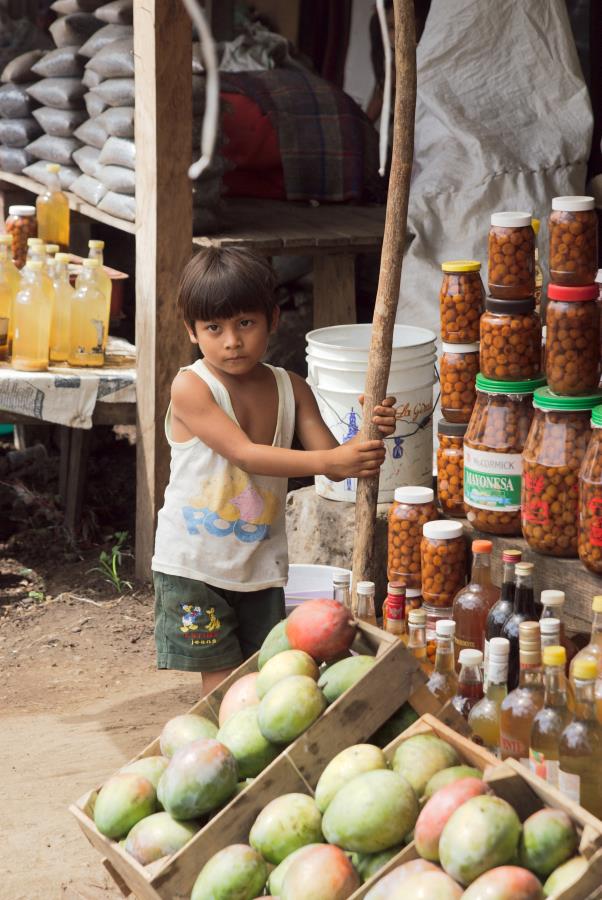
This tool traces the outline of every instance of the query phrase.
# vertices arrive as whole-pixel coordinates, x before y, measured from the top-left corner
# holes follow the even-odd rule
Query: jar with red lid
[[[533,297],[535,290],[535,235],[533,230],[531,213],[512,211],[494,213],[491,218],[488,242],[488,286],[491,297],[499,299],[515,300]]]
[[[481,264],[474,260],[455,260],[442,263],[443,278],[439,296],[440,304],[441,336],[443,342],[464,344],[478,341],[479,333],[479,319],[482,312],[485,293],[480,274]]]
[[[487,298],[485,306],[486,310],[480,321],[480,371],[486,378],[502,381],[518,381],[537,377],[541,372],[541,350],[542,336],[541,321],[535,310],[535,300],[530,298],[516,301]]]
[[[593,409],[590,423],[592,431],[579,474],[579,514],[578,553],[581,561],[590,571],[602,576],[602,406],[598,406]]]
[[[27,257],[28,239],[37,236],[37,223],[35,206],[14,205],[9,207],[9,215],[5,224],[6,232],[13,237],[12,251],[14,264],[19,268],[24,267]]]
[[[387,577],[390,582],[399,582],[407,588],[421,588],[421,579],[420,545],[422,537],[423,524],[438,518],[434,498],[434,492],[432,488],[417,486],[398,487],[394,493],[394,501],[389,509],[388,522],[388,558]]]
[[[476,398],[475,380],[479,369],[479,343],[459,344],[443,343],[442,345],[442,355],[440,363],[441,403],[441,410],[445,419],[451,422],[468,423]]]
[[[552,199],[552,212],[548,219],[550,280],[556,284],[570,286],[590,285],[595,280],[598,268],[598,225],[594,198],[583,196],[561,196]]]
[[[450,518],[464,518],[463,475],[463,440],[468,425],[459,423],[451,423],[442,418],[438,423],[438,432],[439,442],[437,450],[437,493],[441,510],[444,516]]]
[[[428,522],[423,526],[423,534],[421,544],[422,593],[424,604],[439,607],[448,607],[452,605],[455,594],[465,584],[466,570],[466,549],[462,524],[458,522],[440,520]]]
[[[561,557],[578,557],[579,490],[578,483],[580,469],[591,435],[590,419],[592,408],[602,403],[602,391],[590,396],[575,397],[557,396],[546,386],[535,391],[533,402],[535,413],[523,453],[523,468],[521,514],[523,536],[532,549],[543,554]]]
[[[553,392],[561,395],[574,396],[593,393],[598,388],[601,372],[599,339],[592,337],[600,334],[600,310],[598,302],[598,286],[594,284],[578,287],[549,284],[547,293],[548,299],[546,311],[546,374],[548,385]]]

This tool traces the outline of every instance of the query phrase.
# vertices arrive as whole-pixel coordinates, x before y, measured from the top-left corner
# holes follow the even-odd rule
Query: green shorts
[[[285,615],[284,590],[277,586],[254,592],[237,592],[214,587],[193,579],[153,571],[155,594],[155,635],[158,668],[207,672],[236,667],[259,650],[268,633]]]

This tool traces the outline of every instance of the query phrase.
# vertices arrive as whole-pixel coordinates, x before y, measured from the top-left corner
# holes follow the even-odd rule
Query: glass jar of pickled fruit
[[[479,333],[479,319],[482,312],[485,294],[480,275],[481,263],[474,260],[456,260],[442,263],[443,278],[439,296],[440,304],[441,337],[444,342],[465,344],[478,341]]]
[[[440,363],[441,403],[441,410],[445,419],[451,422],[468,423],[476,397],[475,381],[479,368],[479,343],[461,344],[452,344],[444,342],[441,347],[443,351]]]
[[[535,236],[532,226],[532,218],[530,212],[495,212],[491,217],[491,224],[488,241],[488,286],[491,297],[499,299],[514,300],[534,297],[535,288]]]
[[[12,250],[13,262],[18,268],[22,268],[25,264],[27,256],[28,239],[37,235],[36,207],[23,205],[14,205],[9,207],[9,215],[5,224],[6,232],[12,235]]]
[[[437,493],[442,513],[445,517],[454,518],[464,518],[463,485],[463,440],[467,428],[467,424],[453,423],[441,419],[438,423],[439,444],[437,450]]]
[[[430,488],[419,486],[398,487],[394,493],[394,501],[389,509],[388,522],[388,581],[393,582],[400,582],[407,588],[419,589],[421,585],[421,571],[420,546],[423,524],[438,518],[434,498],[434,491]]]
[[[533,392],[546,383],[543,378],[512,382],[497,381],[485,378],[480,372],[476,381],[477,399],[464,440],[464,504],[467,518],[476,529],[493,534],[519,535],[521,531],[520,511],[522,470],[522,452],[533,416]]]
[[[600,380],[601,369],[599,341],[591,337],[600,333],[600,310],[598,302],[598,286],[594,284],[581,287],[570,287],[549,283],[547,292],[548,298],[546,313],[546,374],[548,385],[554,393],[571,396],[589,394],[597,390]]]
[[[543,554],[562,557],[576,557],[578,553],[578,531],[579,509],[578,480],[579,472],[591,434],[590,421],[592,408],[602,403],[602,391],[590,396],[576,397],[562,397],[554,394],[546,387],[535,391],[533,402],[535,413],[523,453],[522,518],[523,535],[532,549]]]
[[[592,432],[579,474],[579,508],[578,553],[581,561],[591,572],[602,575],[602,406],[597,406],[592,410],[591,423]]]
[[[487,378],[502,381],[516,381],[534,378],[541,374],[541,321],[535,310],[535,301],[531,299],[512,301],[487,298],[485,306],[486,310],[480,321],[480,371]]]
[[[548,225],[549,233],[549,258],[550,280],[559,285],[576,286],[587,285],[594,282],[598,268],[598,226],[594,198],[582,196],[561,196],[552,199],[552,212],[549,217]]]
[[[458,522],[441,520],[427,522],[423,527],[421,546],[422,593],[424,603],[430,606],[443,607],[451,606],[456,593],[464,585],[466,576],[466,549],[462,524]]]

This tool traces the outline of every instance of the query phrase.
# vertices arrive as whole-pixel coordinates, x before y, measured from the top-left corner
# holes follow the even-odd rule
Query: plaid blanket
[[[373,126],[356,103],[340,89],[303,68],[279,68],[262,72],[220,73],[221,91],[242,93],[251,98],[271,121],[277,131],[283,168],[287,200],[314,200],[322,202],[383,202],[385,188],[378,174],[378,136]]]

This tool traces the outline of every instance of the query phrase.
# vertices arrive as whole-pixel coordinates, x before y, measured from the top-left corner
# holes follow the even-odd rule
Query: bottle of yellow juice
[[[70,235],[70,214],[68,198],[61,190],[59,177],[60,165],[53,163],[48,163],[47,168],[49,178],[47,190],[37,198],[36,206],[38,225],[38,235],[43,241],[59,244],[62,249],[67,250],[69,245]]]
[[[99,263],[97,259],[86,259],[83,263],[82,271],[76,282],[76,286],[71,300],[69,364],[75,366],[102,366],[104,362],[106,299],[98,278]]]
[[[38,260],[29,260],[23,270],[21,285],[14,302],[14,328],[12,362],[13,368],[26,371],[43,371],[48,368],[50,333],[52,309],[52,296],[48,293],[44,282],[43,263]]]

